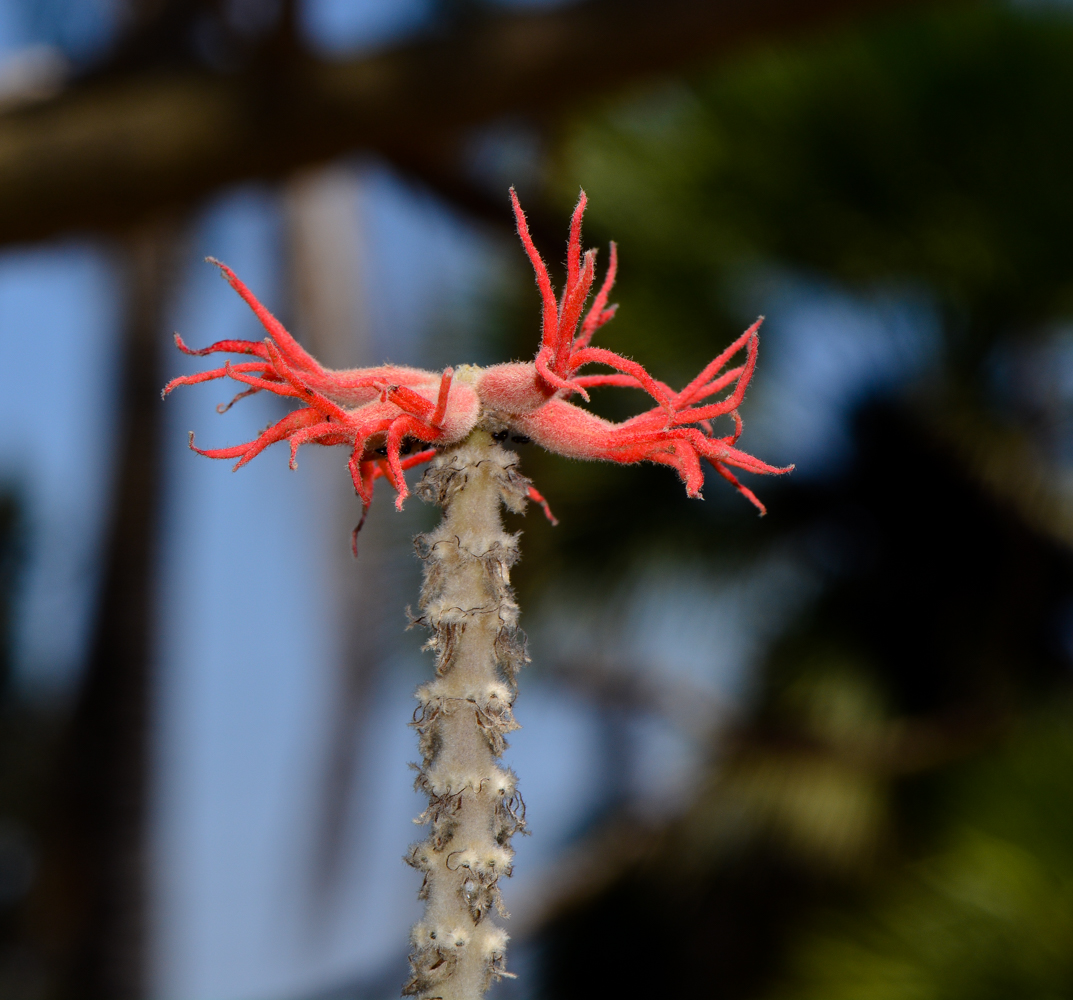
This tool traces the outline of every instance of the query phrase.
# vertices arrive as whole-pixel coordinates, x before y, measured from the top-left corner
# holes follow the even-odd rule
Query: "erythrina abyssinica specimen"
[[[591,344],[594,333],[616,313],[607,301],[616,274],[617,248],[611,243],[608,272],[587,313],[584,309],[595,283],[596,250],[581,252],[581,225],[586,199],[583,191],[571,219],[565,288],[558,301],[513,189],[511,195],[519,236],[534,268],[543,306],[542,336],[535,360],[483,367],[464,365],[438,373],[394,365],[340,371],[325,369],[301,347],[226,265],[212,260],[269,332],[263,341],[226,340],[193,351],[176,335],[177,346],[187,354],[235,353],[255,358],[171,380],[163,390],[227,377],[246,386],[233,401],[266,389],[302,404],[250,442],[220,449],[193,449],[206,457],[237,460],[237,469],[276,441],[289,441],[292,469],[301,444],[344,445],[350,450],[348,467],[365,515],[378,477],[393,485],[399,509],[409,492],[403,473],[418,464],[432,462],[416,491],[445,510],[440,527],[417,539],[417,552],[426,563],[420,615],[411,619],[431,632],[426,647],[436,654],[436,678],[418,689],[415,721],[422,758],[416,785],[430,800],[418,822],[430,825],[429,838],[411,848],[406,860],[424,874],[425,916],[412,930],[411,977],[403,993],[424,999],[476,1000],[504,971],[506,932],[489,915],[502,909],[497,881],[512,871],[511,835],[525,828],[524,809],[513,773],[498,766],[508,732],[518,727],[512,712],[517,671],[528,660],[508,574],[518,555],[517,536],[503,531],[500,506],[518,511],[534,499],[554,523],[548,503],[518,471],[515,454],[499,446],[508,436],[530,440],[559,455],[627,464],[648,461],[674,467],[691,497],[701,495],[703,458],[764,514],[762,504],[730,468],[765,474],[787,473],[735,447],[743,426],[738,411],[756,366],[759,319],[679,392],[651,376],[639,363]],[[569,401],[597,386],[629,387],[646,391],[656,405],[620,424],[608,421]],[[711,421],[726,415],[734,423],[730,434],[716,435]],[[590,364],[604,365],[611,373],[578,374]],[[743,350],[742,362],[726,367]]]

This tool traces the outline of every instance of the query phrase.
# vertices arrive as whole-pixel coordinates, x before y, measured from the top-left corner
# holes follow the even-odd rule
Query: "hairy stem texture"
[[[516,789],[516,776],[498,765],[509,731],[518,728],[512,713],[517,672],[526,660],[524,637],[517,625],[518,611],[509,582],[509,570],[518,557],[517,537],[503,530],[499,505],[518,512],[525,507],[529,482],[517,472],[517,456],[499,446],[486,429],[477,429],[458,447],[438,456],[418,487],[419,496],[445,509],[438,529],[415,540],[426,567],[419,619],[431,634],[426,646],[436,655],[436,678],[418,688],[415,721],[422,758],[415,786],[428,795],[429,806],[417,821],[430,827],[428,839],[412,847],[406,861],[425,874],[420,896],[426,901],[425,914],[412,931],[411,976],[403,993],[426,1000],[475,1000],[483,995],[492,980],[505,976],[506,931],[492,920],[493,909],[505,916],[497,882],[512,872],[511,836],[524,828],[524,804]]]

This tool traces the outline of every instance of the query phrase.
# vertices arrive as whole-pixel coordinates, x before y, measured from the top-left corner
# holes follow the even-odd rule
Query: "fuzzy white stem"
[[[463,444],[437,457],[418,487],[418,495],[446,509],[438,529],[415,540],[419,554],[426,561],[419,619],[432,633],[426,647],[436,654],[436,678],[415,692],[420,704],[415,722],[423,759],[415,786],[429,795],[429,806],[417,821],[431,825],[429,838],[413,846],[406,860],[426,875],[420,896],[426,900],[425,917],[412,929],[411,977],[403,992],[424,1000],[480,1000],[490,982],[503,977],[507,932],[490,918],[493,908],[504,916],[497,879],[511,874],[511,836],[524,828],[524,809],[513,774],[496,763],[506,746],[505,734],[518,727],[512,715],[516,673],[526,660],[523,636],[517,626],[518,610],[509,583],[509,570],[517,558],[517,536],[504,532],[499,505],[518,511],[525,507],[529,483],[517,471],[517,456],[496,444],[488,430],[479,427]]]

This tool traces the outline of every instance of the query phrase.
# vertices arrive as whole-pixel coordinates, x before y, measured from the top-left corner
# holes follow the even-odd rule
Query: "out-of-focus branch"
[[[145,995],[146,886],[145,836],[149,742],[151,631],[155,570],[161,420],[159,354],[166,340],[159,334],[181,247],[181,220],[163,217],[128,234],[124,242],[129,276],[121,429],[113,504],[94,635],[78,700],[63,741],[50,835],[46,840],[42,874],[33,903],[34,921],[54,969],[50,997],[134,1000]]]
[[[240,72],[223,75],[195,69],[146,69],[88,79],[51,99],[0,115],[0,243],[36,239],[73,228],[116,229],[158,210],[199,199],[222,185],[248,178],[271,178],[358,148],[378,151],[406,169],[442,178],[470,130],[507,115],[540,117],[557,113],[636,78],[673,69],[759,37],[767,39],[846,17],[909,4],[909,0],[589,0],[551,12],[489,16],[373,57],[340,62],[317,61],[288,48],[286,56],[272,46]]]
[[[940,443],[949,449],[973,480],[998,502],[1017,512],[1025,524],[1049,538],[1066,546],[1073,547],[1073,479],[1066,468],[1044,456],[1026,432],[998,425],[985,412],[962,401],[946,400],[929,405],[926,400],[920,409],[928,429]]]
[[[683,678],[671,677],[646,662],[631,663],[589,656],[581,658],[562,659],[541,665],[543,672],[603,707],[656,715],[671,723],[689,737],[704,742],[711,740],[714,733],[738,723],[736,707],[718,698],[708,690]]]

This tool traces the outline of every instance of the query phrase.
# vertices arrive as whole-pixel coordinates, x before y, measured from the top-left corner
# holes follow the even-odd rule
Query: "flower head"
[[[209,257],[256,314],[268,334],[263,341],[224,340],[194,351],[176,334],[179,350],[195,356],[229,352],[253,358],[171,380],[163,390],[165,396],[175,387],[228,377],[246,387],[223,410],[239,399],[262,390],[295,399],[300,405],[253,440],[230,448],[209,449],[191,448],[208,458],[237,459],[237,469],[276,441],[289,441],[292,469],[301,444],[344,445],[351,451],[348,463],[355,489],[366,507],[371,502],[374,481],[383,476],[395,487],[399,509],[408,493],[404,471],[430,459],[443,447],[459,443],[486,417],[560,455],[630,464],[644,460],[671,466],[678,472],[690,496],[699,496],[703,483],[702,458],[764,513],[764,506],[730,469],[778,475],[792,470],[769,465],[735,447],[743,425],[738,411],[756,366],[760,318],[679,392],[651,376],[639,363],[591,344],[594,333],[616,314],[607,301],[616,276],[617,250],[612,242],[608,271],[587,312],[585,308],[596,280],[596,250],[581,253],[581,222],[587,199],[583,191],[571,219],[565,287],[557,300],[546,267],[531,239],[523,211],[512,188],[511,195],[520,239],[533,265],[542,301],[542,336],[535,360],[480,367],[467,365],[437,373],[399,366],[344,370],[327,370],[305,351],[227,266]],[[588,401],[588,389],[600,386],[632,387],[645,391],[657,405],[619,424],[608,421],[569,401],[575,394]],[[711,421],[722,415],[734,421],[731,434],[716,436]],[[594,363],[611,369],[610,373],[583,375],[581,369]],[[534,489],[530,494],[551,515],[543,499]],[[733,367],[726,367],[743,350],[746,357]]]

